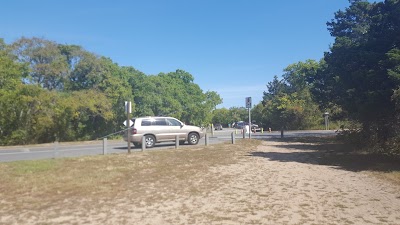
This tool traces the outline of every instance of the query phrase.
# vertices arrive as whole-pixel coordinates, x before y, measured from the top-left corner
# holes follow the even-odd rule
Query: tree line
[[[60,44],[40,38],[27,38],[23,37],[8,45],[0,38],[0,145],[6,145],[50,142],[55,141],[92,140],[122,129],[122,122],[126,120],[126,115],[124,111],[124,101],[133,101],[133,116],[141,116],[166,115],[176,117],[187,123],[199,125],[210,123],[212,115],[212,110],[223,101],[216,92],[210,91],[204,92],[194,81],[194,77],[189,73],[179,69],[174,72],[151,75],[146,75],[132,67],[121,67],[108,58],[91,53],[79,46]]]
[[[331,21],[327,22],[328,31],[335,39],[328,52],[325,52],[324,57],[318,61],[309,59],[303,62],[297,62],[286,67],[280,77],[276,76],[267,85],[263,95],[263,100],[252,109],[252,119],[265,128],[270,127],[275,130],[286,129],[302,129],[325,128],[323,114],[327,112],[335,128],[340,130],[339,137],[343,140],[353,144],[356,148],[366,148],[374,152],[393,155],[400,155],[400,7],[400,0],[388,0],[374,3],[364,0],[350,0],[350,6],[344,10],[339,10]],[[235,111],[241,111],[242,120],[248,120],[245,107],[231,110],[219,109],[216,114],[233,115]],[[228,121],[222,117],[214,117],[214,119]]]
[[[388,0],[372,3],[365,0],[350,0],[350,6],[344,10],[339,10],[331,21],[327,22],[327,26],[330,33],[335,39],[329,50],[320,61],[308,60],[290,65],[285,69],[281,79],[275,78],[267,84],[267,89],[264,93],[262,102],[254,107],[253,113],[258,120],[265,125],[288,129],[312,128],[323,122],[322,114],[327,111],[339,127],[343,127],[339,136],[359,147],[367,147],[374,152],[400,155],[400,82],[400,0]]]

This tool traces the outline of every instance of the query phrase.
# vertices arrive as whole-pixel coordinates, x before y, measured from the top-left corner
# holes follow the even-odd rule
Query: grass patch
[[[40,160],[36,161],[23,161],[11,162],[12,166],[8,167],[13,171],[9,171],[14,175],[23,175],[30,174],[47,172],[49,171],[56,170],[58,166],[59,165],[57,161],[51,160]]]
[[[10,204],[0,204],[0,210],[10,211],[21,209],[32,209],[50,206],[62,202],[66,199],[83,198],[104,199],[125,195],[132,199],[149,204],[171,198],[180,194],[199,195],[205,190],[216,188],[218,183],[224,180],[224,177],[217,177],[209,175],[211,167],[236,163],[239,157],[254,149],[261,142],[256,140],[239,140],[235,145],[227,144],[221,144],[209,146],[197,146],[190,148],[145,151],[131,154],[117,154],[102,156],[89,156],[77,158],[67,158],[0,163],[0,199]]]
[[[371,172],[371,176],[372,175],[380,179],[390,182],[399,186],[400,186],[400,171],[388,171],[386,172]]]

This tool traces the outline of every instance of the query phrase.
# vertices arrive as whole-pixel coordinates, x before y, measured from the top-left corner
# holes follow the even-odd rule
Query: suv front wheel
[[[154,136],[152,135],[146,135],[145,138],[145,144],[146,148],[150,148],[154,147],[156,141]]]
[[[199,140],[199,135],[195,133],[190,133],[188,137],[188,142],[190,145],[194,145],[198,144]]]

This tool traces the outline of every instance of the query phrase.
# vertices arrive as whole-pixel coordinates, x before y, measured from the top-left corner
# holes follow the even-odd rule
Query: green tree
[[[341,27],[334,23],[330,24],[333,36],[344,29],[353,31],[359,35],[349,34],[336,39],[331,51],[326,58],[328,65],[329,72],[336,74],[338,81],[338,85],[342,90],[339,96],[344,98],[338,102],[348,111],[351,112],[350,116],[363,122],[381,120],[380,118],[389,118],[394,111],[390,96],[391,96],[398,83],[393,81],[389,75],[387,65],[388,59],[387,54],[396,50],[399,43],[398,35],[400,30],[390,31],[396,28],[390,18],[397,20],[400,5],[399,1],[388,1],[380,3],[369,4],[368,2],[355,2],[345,14],[356,19],[347,27]],[[360,25],[358,21],[360,17],[367,21],[364,29],[363,33],[358,32]],[[357,13],[362,10],[363,14]],[[338,17],[337,20],[342,19],[342,17]]]
[[[260,128],[264,128],[266,129],[270,127],[271,127],[272,121],[268,116],[267,108],[263,105],[263,102],[261,102],[257,104],[251,109],[251,112],[252,122],[256,123]]]
[[[204,125],[211,122],[212,112],[218,104],[222,103],[222,100],[216,92],[208,92],[204,93],[198,85],[194,83],[194,77],[189,73],[182,70],[176,70],[175,72],[165,73],[161,73],[157,75],[146,76],[146,75],[131,68],[130,69],[133,78],[129,80],[132,87],[135,103],[137,106],[135,113],[138,116],[153,116],[151,115],[161,116],[159,115],[176,117],[184,122],[189,124]]]
[[[244,107],[233,107],[229,108],[230,113],[231,123],[241,121],[248,121],[248,110]]]
[[[344,11],[337,12],[334,19],[327,24],[331,35],[336,39],[329,52],[325,53],[324,60],[326,64],[323,70],[319,72],[315,78],[315,88],[312,92],[320,99],[325,98],[324,102],[330,102],[339,106],[347,115],[351,119],[362,124],[362,134],[366,145],[379,143],[376,149],[384,149],[386,141],[397,135],[398,126],[395,127],[397,115],[394,90],[398,89],[400,83],[397,78],[399,61],[397,60],[400,43],[400,0],[388,0],[381,2],[371,3],[367,1],[351,1],[351,6]]]
[[[0,144],[15,143],[24,138],[24,131],[22,130],[23,126],[21,119],[22,113],[19,109],[25,104],[19,100],[21,100],[20,91],[23,87],[22,80],[28,72],[27,67],[20,63],[14,62],[13,56],[10,53],[7,46],[1,38],[0,40]]]
[[[12,44],[13,53],[15,54],[20,62],[28,64],[30,69],[30,82],[37,84],[44,88],[51,90],[55,89],[62,90],[64,82],[68,73],[68,64],[65,56],[61,54],[61,52],[56,43],[45,39],[35,38],[28,39],[23,37]]]
[[[188,72],[181,70],[149,76],[131,67],[121,67],[108,58],[93,54],[76,45],[64,45],[40,38],[21,38],[9,46],[0,38],[0,122],[1,144],[16,144],[50,142],[56,140],[64,141],[81,140],[90,140],[120,130],[126,117],[124,110],[124,101],[133,101],[133,116],[159,115],[174,116],[189,124],[203,125],[211,122],[212,112],[222,100],[216,92],[208,91],[204,93],[194,81],[194,77]]]
[[[260,121],[263,126],[270,127],[274,129],[279,129],[283,128],[290,129],[303,129],[316,127],[321,121],[322,117],[317,104],[313,101],[310,89],[313,85],[309,82],[310,78],[315,76],[320,66],[319,63],[313,60],[306,60],[308,61],[295,63],[290,65],[284,69],[283,79],[280,81],[276,75],[273,80],[267,84],[267,89],[264,93],[262,104],[265,107],[263,108],[258,104],[254,118]]]
[[[230,117],[230,113],[229,109],[223,108],[219,109],[215,109],[213,112],[213,116],[212,121],[213,124],[219,123],[225,126],[227,126],[232,123],[232,119]]]

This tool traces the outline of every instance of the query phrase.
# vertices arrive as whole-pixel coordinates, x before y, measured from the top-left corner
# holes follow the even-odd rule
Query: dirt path
[[[264,142],[252,151],[238,152],[235,163],[212,166],[205,171],[194,174],[187,184],[175,176],[175,187],[165,186],[161,183],[152,183],[139,195],[133,190],[110,198],[64,199],[62,205],[58,204],[39,209],[22,210],[18,220],[13,219],[13,215],[1,215],[0,224],[21,224],[22,220],[29,224],[151,224],[400,224],[400,188],[371,176],[364,172],[353,172],[332,166],[320,165],[317,161],[320,155],[314,151],[314,145],[309,144],[309,148],[302,143],[302,149],[294,148],[297,143],[271,142]],[[175,188],[181,190],[174,192]]]
[[[247,224],[252,223],[259,224],[400,224],[400,194],[399,189],[375,179],[363,173],[346,171],[329,166],[318,165],[313,150],[299,150],[286,148],[287,143],[265,143],[258,147],[258,151],[252,153],[257,158],[247,158],[237,165],[233,165],[228,168],[219,168],[221,173],[236,173],[235,178],[221,188],[214,196],[222,196],[221,200],[222,208],[230,208],[230,213],[241,210],[241,204],[235,204],[238,200],[244,202],[251,211],[251,216],[247,217],[238,213],[236,217],[239,224]],[[228,196],[235,196],[232,202]],[[225,210],[220,215],[227,215]]]

